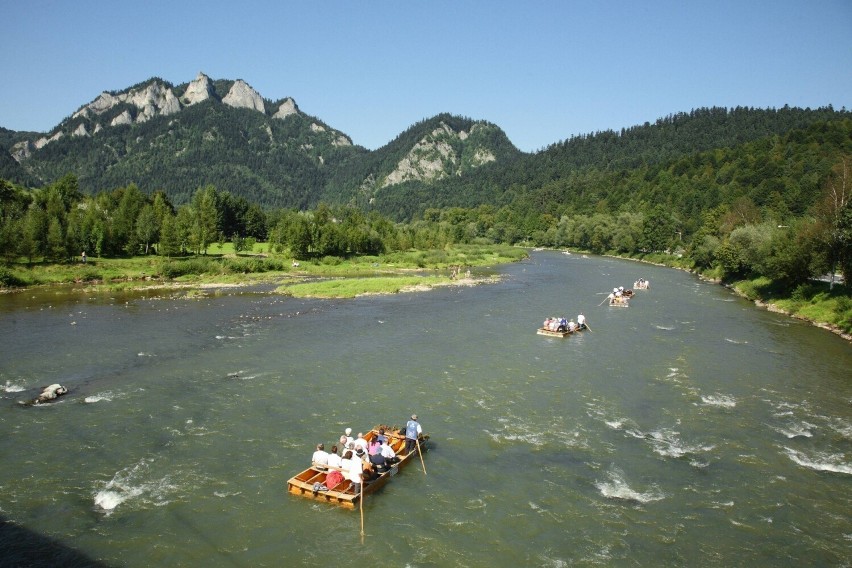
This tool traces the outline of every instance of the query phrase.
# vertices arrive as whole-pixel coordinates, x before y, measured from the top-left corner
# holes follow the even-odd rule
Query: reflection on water
[[[324,565],[346,559],[413,566],[620,565],[843,565],[852,555],[849,491],[852,429],[849,345],[831,334],[755,308],[724,290],[680,272],[622,261],[540,252],[529,261],[506,267],[500,284],[340,301],[301,300],[268,295],[265,290],[224,290],[198,298],[160,292],[120,297],[38,291],[0,296],[0,417],[3,428],[0,514],[110,565]],[[423,471],[410,467],[364,504],[366,539],[361,544],[359,514],[287,495],[286,479],[307,465],[316,442],[332,443],[348,425],[357,431],[378,423],[401,424],[415,411],[434,440]],[[546,315],[574,317],[583,311],[592,330],[561,339],[534,333]],[[598,306],[608,290],[643,277],[654,287],[637,293],[628,310]],[[70,393],[55,403],[26,409],[17,404],[53,381],[70,386]]]

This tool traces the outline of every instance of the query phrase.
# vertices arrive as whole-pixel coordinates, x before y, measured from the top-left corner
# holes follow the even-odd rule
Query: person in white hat
[[[350,443],[354,442],[354,438],[351,436],[352,430],[349,426],[345,430],[345,434],[341,438],[340,442],[344,448],[348,447]]]

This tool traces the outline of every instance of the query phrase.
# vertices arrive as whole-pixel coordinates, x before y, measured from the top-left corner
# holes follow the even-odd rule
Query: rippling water
[[[268,566],[379,562],[393,566],[659,566],[844,566],[852,563],[852,446],[852,350],[843,339],[795,320],[757,309],[723,289],[681,272],[622,261],[543,252],[522,263],[501,268],[501,284],[341,301],[298,300],[270,295],[263,290],[212,293],[198,300],[154,291],[145,296],[110,297],[50,290],[0,296],[0,422],[3,426],[0,515],[27,532],[24,537],[3,532],[0,546],[24,558],[46,556],[49,545],[114,566]],[[427,474],[412,465],[364,504],[366,538],[361,542],[359,514],[287,495],[286,479],[306,466],[316,442],[332,443],[347,425],[358,431],[379,422],[400,424],[415,411],[434,442],[425,460]],[[534,333],[545,315],[574,315],[585,312],[592,331],[558,340]],[[638,291],[628,310],[598,305],[612,286],[629,285],[641,276],[651,280],[651,290]],[[55,381],[72,390],[55,404],[24,408],[20,403]]]

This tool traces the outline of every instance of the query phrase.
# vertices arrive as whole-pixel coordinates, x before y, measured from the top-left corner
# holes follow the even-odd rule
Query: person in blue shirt
[[[411,419],[407,422],[405,431],[406,439],[406,453],[409,454],[414,450],[417,445],[417,441],[423,429],[417,420],[417,415],[412,413]]]

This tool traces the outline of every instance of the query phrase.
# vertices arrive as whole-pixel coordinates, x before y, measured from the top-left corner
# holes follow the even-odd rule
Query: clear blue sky
[[[444,112],[497,123],[521,150],[534,151],[575,135],[630,126],[704,106],[805,107],[833,106],[852,110],[852,0],[573,1],[397,0],[329,0],[252,2],[175,0],[168,1],[0,0],[0,80],[0,126],[15,130],[47,131],[105,90],[122,90],[156,75],[176,85],[190,81],[201,71],[214,79],[243,79],[269,100],[293,96],[302,111],[315,116],[369,149],[381,147],[414,123]]]

